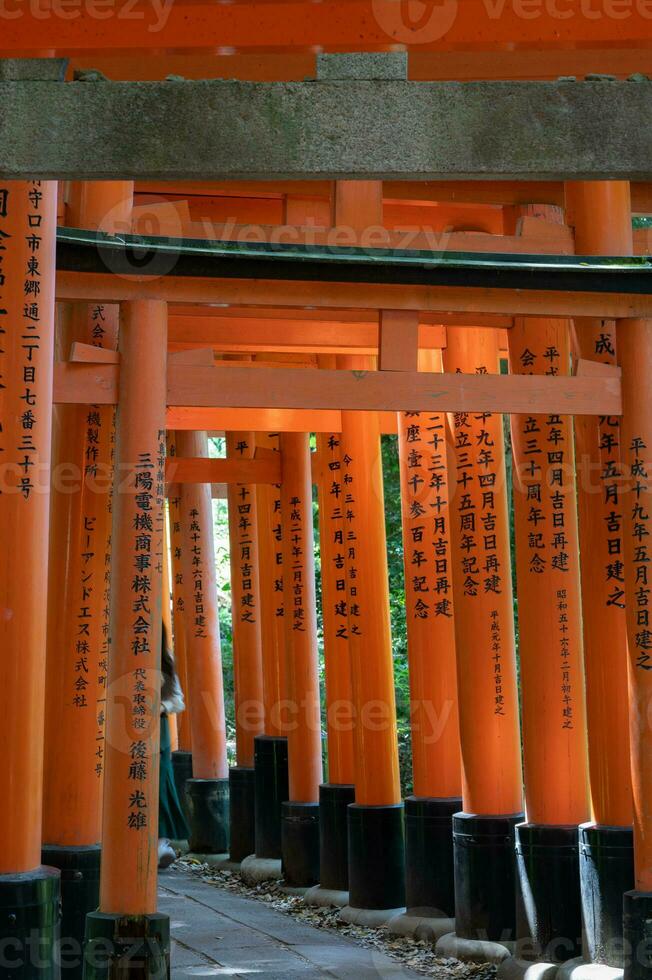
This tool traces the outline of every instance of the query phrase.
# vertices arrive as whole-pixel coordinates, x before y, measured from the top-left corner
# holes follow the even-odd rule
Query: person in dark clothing
[[[171,740],[169,716],[185,710],[184,696],[175,669],[174,659],[164,623],[162,630],[161,663],[162,682],[161,693],[160,768],[159,795],[159,842],[158,851],[160,868],[168,867],[176,858],[176,853],[171,845],[170,840],[186,840],[189,835],[189,830],[178,795],[175,783],[171,753]]]

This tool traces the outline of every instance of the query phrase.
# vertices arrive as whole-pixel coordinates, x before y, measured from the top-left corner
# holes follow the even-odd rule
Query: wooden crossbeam
[[[225,367],[207,367],[188,365],[169,365],[167,406],[189,408],[278,409],[397,411],[488,411],[519,414],[556,413],[580,415],[618,415],[622,413],[620,379],[616,376],[545,377],[523,376],[432,374],[413,371],[369,372],[229,366]],[[60,403],[86,403],[111,404],[117,401],[118,365],[59,364],[55,365],[54,401]]]
[[[166,465],[166,479],[168,483],[182,483],[267,484],[278,484],[281,480],[281,463],[280,454],[276,453],[262,458],[246,459],[220,458],[214,459],[170,457]]]
[[[624,293],[567,292],[555,290],[524,290],[478,287],[455,287],[412,285],[189,278],[170,276],[152,279],[61,271],[57,275],[57,299],[114,302],[142,299],[160,299],[173,303],[201,303],[338,309],[411,309],[421,311],[468,313],[468,325],[474,325],[474,313],[492,313],[541,317],[563,317],[586,316],[609,318],[652,318],[652,296]]]

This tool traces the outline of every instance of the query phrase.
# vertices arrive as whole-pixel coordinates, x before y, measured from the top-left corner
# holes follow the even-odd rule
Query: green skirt
[[[188,840],[190,832],[179,799],[175,783],[171,751],[171,739],[168,715],[161,714],[159,806],[159,837],[174,840]]]

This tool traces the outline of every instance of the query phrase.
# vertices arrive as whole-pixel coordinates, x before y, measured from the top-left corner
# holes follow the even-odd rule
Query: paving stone
[[[266,980],[316,980],[320,978],[337,978],[343,980],[415,980],[419,976],[376,949],[359,946],[346,937],[327,930],[313,928],[258,901],[239,896],[185,873],[173,872],[161,876],[159,898],[160,909],[170,915],[173,940],[171,973],[173,980],[188,980],[192,977],[239,977]]]

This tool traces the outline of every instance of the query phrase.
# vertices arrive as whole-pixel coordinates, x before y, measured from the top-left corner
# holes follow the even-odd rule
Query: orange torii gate
[[[264,733],[264,707],[257,506],[255,485],[243,482],[227,485],[230,552],[232,628],[235,698],[236,744],[236,766],[230,769],[230,845],[229,852],[231,861],[239,862],[255,852],[255,777],[254,761],[256,737]],[[253,459],[255,451],[254,434],[250,432],[226,433],[227,459]]]
[[[105,709],[109,645],[109,616],[111,549],[111,495],[113,483],[114,411],[111,406],[57,406],[54,411],[52,468],[57,476],[51,481],[49,598],[45,718],[43,826],[43,863],[62,869],[62,934],[83,944],[86,914],[97,909],[99,897]],[[114,232],[128,230],[133,192],[131,181],[74,185],[68,208],[68,219],[72,224]],[[57,341],[58,357],[66,358],[74,341],[113,351],[117,348],[119,308],[113,305],[77,305],[69,309],[61,309]],[[75,975],[81,977],[82,961],[77,951],[78,968]],[[72,475],[72,486],[64,477]]]
[[[432,391],[437,392],[441,397],[444,388],[428,380],[427,385],[419,387],[417,375],[412,371],[396,372],[396,377],[391,379],[392,384],[384,384],[384,379],[378,379],[382,382],[380,391],[371,389],[366,380],[361,382],[357,378],[355,383],[361,390],[358,395],[353,395],[354,385],[347,387],[348,381],[344,378],[327,379],[322,387],[312,378],[306,378],[303,383],[296,383],[296,392],[283,395],[283,385],[287,386],[293,380],[286,375],[278,375],[275,379],[260,374],[260,399],[267,399],[273,396],[280,398],[280,405],[288,404],[283,399],[300,401],[299,405],[288,405],[289,409],[296,408],[302,411],[307,407],[313,407],[320,411],[332,409],[339,397],[341,406],[342,400],[355,399],[365,407],[370,408],[385,407],[395,405],[387,396],[391,387],[396,389],[395,399],[400,399],[415,398],[420,410],[427,410],[426,393],[432,398]],[[554,398],[558,399],[557,407],[562,393],[572,396],[581,392],[585,402],[578,401],[571,403],[586,411],[597,411],[599,405],[604,407],[604,411],[616,415],[619,410],[616,397],[610,398],[618,389],[617,382],[610,393],[608,389],[612,383],[608,375],[607,381],[599,384],[593,379],[588,378],[588,384],[582,385],[583,378],[571,378],[563,385],[542,386],[535,395],[535,400],[528,409],[523,407],[535,392],[534,386],[525,386],[520,389],[516,379],[497,378],[492,380],[501,384],[490,384],[484,387],[460,379],[451,385],[450,379],[445,379],[444,384],[450,387],[445,392],[446,397],[451,399],[452,404],[462,405],[470,392],[472,398],[477,398],[480,406],[482,399],[493,399],[492,406],[495,412],[498,406],[509,406],[504,409],[522,413],[538,410],[538,414],[553,410]],[[216,399],[215,386],[224,382],[225,400],[233,402],[237,398],[233,390],[238,386],[243,386],[247,380],[254,381],[253,376],[240,374],[229,379],[228,372],[230,368],[210,368],[210,377],[195,373],[191,374],[185,373],[177,368],[171,367],[170,374],[170,395],[172,408],[188,408],[188,388],[199,380],[199,399],[204,399],[197,407],[210,409]],[[129,352],[129,318],[126,319],[128,326],[120,372],[114,364],[107,364],[93,368],[97,376],[95,380],[91,380],[83,364],[78,363],[73,371],[79,369],[76,379],[71,378],[70,374],[60,371],[59,375],[65,382],[59,389],[59,398],[64,390],[64,397],[72,398],[74,389],[77,385],[77,400],[83,402],[84,398],[88,399],[89,390],[97,394],[100,388],[97,378],[101,379],[105,387],[103,392],[104,404],[112,404],[111,399],[115,400],[115,386],[119,377],[124,391],[127,381],[136,370],[126,366],[124,355]],[[645,666],[645,611],[638,608],[630,617],[630,635],[640,646],[637,664],[639,674],[634,673],[634,677],[646,677],[640,672]],[[632,436],[630,447],[632,476],[639,479],[646,463],[641,454],[644,447],[641,432],[629,431]],[[637,817],[639,824],[639,848],[637,860],[639,886],[646,887],[644,850],[641,850],[641,842],[644,849],[645,835],[641,832],[645,822],[645,809],[639,799]],[[628,329],[645,351],[646,339],[646,331],[643,323],[624,324],[622,330]],[[637,505],[632,510],[632,534],[641,536],[645,512]],[[638,561],[637,573],[643,581],[644,575],[644,560],[641,556],[641,552],[630,549],[628,562]],[[160,383],[152,390],[152,397],[156,402],[160,414],[164,400]],[[638,793],[645,792],[640,787],[640,766],[634,765],[634,781]],[[630,360],[626,362],[632,378],[635,370],[634,355],[630,353]],[[634,728],[635,744],[639,744],[638,740],[644,740],[645,734]],[[617,304],[612,303],[611,309],[621,311],[626,308],[626,303]],[[149,315],[154,308],[144,305],[138,309]],[[594,298],[592,307],[586,300],[589,309],[595,310],[599,308],[599,302]],[[309,395],[306,390],[307,385],[316,383],[315,391]],[[644,499],[645,487],[634,491]],[[636,930],[636,917],[629,919],[631,927]],[[126,398],[121,406],[124,410],[128,409],[129,404]],[[461,295],[455,301],[461,304],[465,301]],[[564,301],[558,295],[554,301],[559,304]],[[545,304],[546,300],[545,295],[537,298]],[[79,397],[79,388],[85,387],[85,391]],[[156,328],[160,334],[160,322],[156,321]],[[643,904],[638,896],[635,901],[638,905]],[[213,402],[209,402],[211,385]],[[559,315],[559,306],[553,311]],[[380,370],[377,374],[382,375],[385,370]],[[630,398],[635,397],[630,389]],[[635,632],[631,627],[633,623],[636,627]],[[416,347],[413,352],[416,361]],[[114,793],[112,801],[118,797]],[[121,601],[125,603],[124,593]],[[265,404],[273,404],[270,400]],[[113,762],[114,768],[116,764],[115,758]],[[367,295],[367,302],[371,291]],[[124,553],[124,542],[122,548]]]

